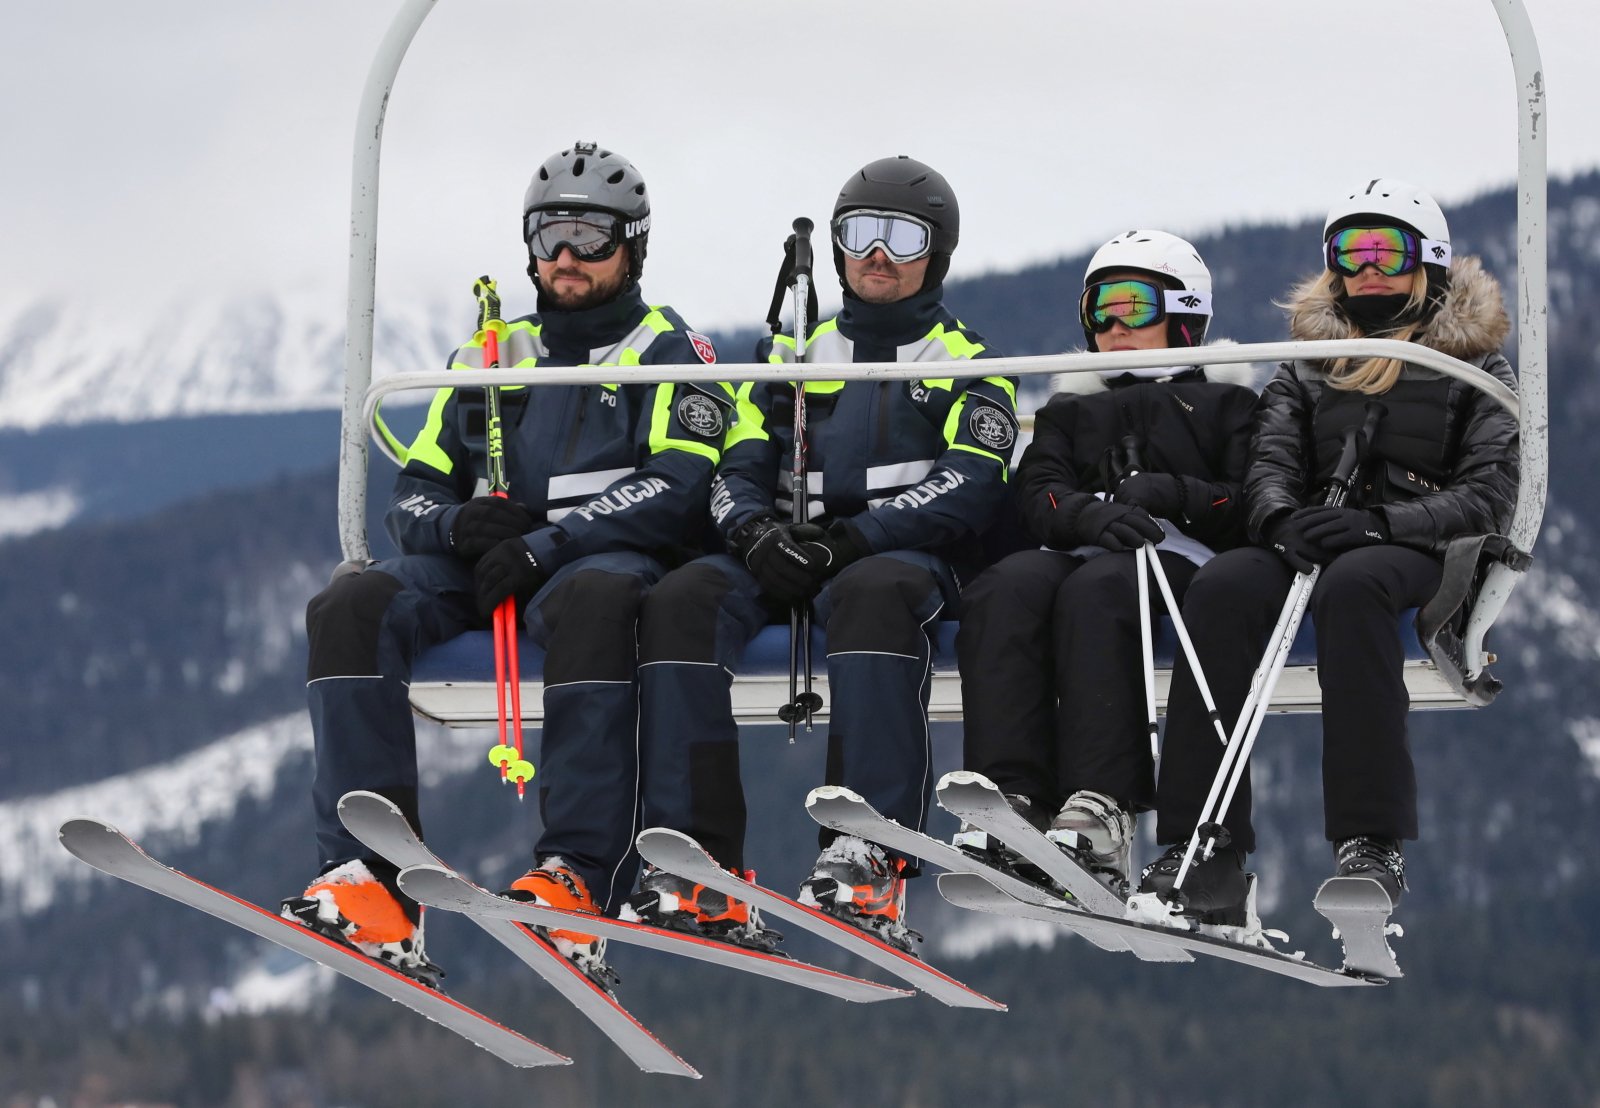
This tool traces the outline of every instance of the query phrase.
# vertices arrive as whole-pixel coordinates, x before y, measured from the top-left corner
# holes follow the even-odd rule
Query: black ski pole
[[[792,295],[795,320],[795,358],[797,369],[794,385],[793,440],[791,455],[791,523],[805,523],[809,520],[806,407],[804,382],[801,370],[805,353],[810,311],[814,309],[815,294],[811,284],[812,256],[810,237],[814,225],[809,218],[799,217],[792,222],[793,232],[786,244],[785,267]],[[803,600],[791,607],[790,634],[790,701],[779,710],[778,717],[789,725],[789,741],[795,742],[797,722],[803,717],[807,734],[813,730],[813,714],[822,707],[822,698],[814,691],[810,630],[810,603]],[[769,316],[769,323],[776,328],[777,306]],[[797,691],[801,669],[804,676],[803,692]],[[780,286],[786,274],[780,274]]]

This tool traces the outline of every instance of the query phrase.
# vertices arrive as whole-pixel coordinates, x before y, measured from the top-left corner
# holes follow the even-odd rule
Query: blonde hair
[[[1399,378],[1405,363],[1396,358],[1370,358],[1352,367],[1350,358],[1341,358],[1333,362],[1328,370],[1328,385],[1343,390],[1360,392],[1367,395],[1381,395],[1390,390]],[[1427,322],[1420,317],[1428,296],[1428,282],[1425,267],[1418,265],[1404,313],[1419,317],[1391,335],[1382,336],[1402,341],[1414,341]],[[1329,269],[1322,276],[1324,287],[1341,305],[1347,298],[1342,277]]]

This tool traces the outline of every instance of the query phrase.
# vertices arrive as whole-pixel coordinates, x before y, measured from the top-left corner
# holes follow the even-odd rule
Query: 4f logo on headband
[[[1198,307],[1202,303],[1202,299],[1192,293],[1178,297],[1178,303],[1190,308]]]

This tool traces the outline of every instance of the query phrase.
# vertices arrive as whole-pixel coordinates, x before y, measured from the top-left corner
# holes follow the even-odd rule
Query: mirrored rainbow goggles
[[[1097,334],[1105,333],[1119,322],[1132,329],[1147,327],[1163,321],[1171,314],[1190,314],[1211,315],[1211,299],[1209,293],[1196,290],[1171,290],[1137,278],[1090,284],[1079,299],[1080,321],[1085,330]]]
[[[1354,276],[1368,265],[1374,266],[1381,275],[1392,277],[1412,272],[1421,264],[1435,264],[1448,267],[1451,259],[1451,248],[1448,242],[1422,238],[1412,232],[1394,227],[1349,227],[1336,232],[1326,242],[1326,261],[1329,269],[1341,275]]]

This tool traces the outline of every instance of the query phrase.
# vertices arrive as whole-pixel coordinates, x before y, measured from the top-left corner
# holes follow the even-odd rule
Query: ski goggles
[[[1348,227],[1334,233],[1326,242],[1326,266],[1334,272],[1346,276],[1355,276],[1368,265],[1374,266],[1381,275],[1389,277],[1404,275],[1413,271],[1423,262],[1448,266],[1451,258],[1451,248],[1448,242],[1425,239],[1414,233],[1397,227]]]
[[[529,212],[525,226],[525,238],[531,255],[539,260],[554,261],[563,249],[568,249],[579,261],[598,262],[610,258],[620,246],[623,239],[621,221],[611,213],[592,210],[565,210],[547,209]]]
[[[899,212],[858,209],[840,215],[833,223],[833,241],[844,254],[858,260],[866,259],[875,249],[881,248],[890,261],[897,263],[912,262],[928,255],[932,248],[933,234],[931,226],[921,219]]]
[[[1079,303],[1080,322],[1086,331],[1096,334],[1106,333],[1118,322],[1134,330],[1164,322],[1170,314],[1211,314],[1210,294],[1197,290],[1169,290],[1152,282],[1136,279],[1092,283],[1084,290]]]

